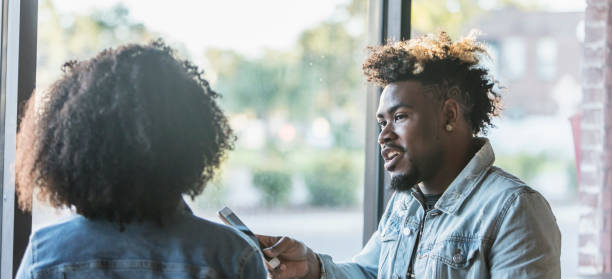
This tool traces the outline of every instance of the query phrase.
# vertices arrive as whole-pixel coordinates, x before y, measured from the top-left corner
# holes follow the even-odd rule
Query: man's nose
[[[389,125],[384,126],[381,130],[378,137],[378,141],[379,145],[383,145],[394,139],[396,136],[393,130],[392,124],[387,124]]]

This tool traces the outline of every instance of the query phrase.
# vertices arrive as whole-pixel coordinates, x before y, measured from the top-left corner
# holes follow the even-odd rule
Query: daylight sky
[[[94,8],[107,8],[121,2],[130,10],[130,14],[136,21],[143,22],[149,29],[160,33],[170,41],[178,41],[186,45],[191,53],[198,54],[208,47],[229,48],[248,54],[263,48],[286,48],[292,45],[301,31],[324,20],[344,16],[336,9],[341,5],[346,4],[348,0],[261,0],[257,1],[247,0],[177,0],[171,1],[131,0],[85,1],[80,0],[55,0],[54,4],[61,12],[87,14]],[[538,0],[549,11],[583,11],[586,4],[584,0]],[[477,0],[484,6],[489,5],[497,0]],[[522,1],[535,1],[533,0],[518,0]]]

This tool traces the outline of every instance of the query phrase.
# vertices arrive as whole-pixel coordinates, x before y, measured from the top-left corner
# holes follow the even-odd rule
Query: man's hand
[[[303,278],[308,279],[320,278],[320,264],[318,258],[311,249],[306,246],[301,242],[288,237],[277,237],[257,235],[259,241],[263,248],[263,252],[266,256],[271,258],[276,257],[280,260],[280,264],[276,269],[272,269],[268,266],[269,272],[273,279]]]

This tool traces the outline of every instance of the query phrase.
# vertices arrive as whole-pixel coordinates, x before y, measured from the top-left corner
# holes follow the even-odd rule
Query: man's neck
[[[481,146],[478,143],[477,138],[470,138],[470,139],[454,145],[447,153],[444,160],[441,163],[439,170],[430,178],[425,180],[418,185],[423,194],[442,194],[470,161]]]

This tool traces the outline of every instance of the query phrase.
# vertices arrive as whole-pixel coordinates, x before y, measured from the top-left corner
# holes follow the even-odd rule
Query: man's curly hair
[[[440,32],[437,37],[431,34],[414,39],[369,48],[371,53],[363,65],[363,70],[368,81],[376,83],[383,87],[391,83],[399,81],[417,81],[424,85],[436,87],[436,97],[440,100],[454,98],[460,103],[466,118],[471,126],[472,134],[486,133],[486,128],[493,126],[491,118],[500,114],[501,108],[501,101],[500,94],[494,90],[495,82],[486,68],[479,65],[481,59],[489,56],[484,45],[476,41],[476,32],[473,31],[466,37],[454,43],[445,32]],[[450,90],[456,88],[460,90]]]
[[[233,149],[235,138],[227,119],[216,102],[217,94],[203,77],[203,72],[189,62],[176,57],[173,50],[158,39],[147,45],[128,45],[103,51],[93,58],[82,62],[67,62],[63,68],[64,73],[35,104],[35,94],[26,104],[17,139],[16,179],[20,205],[24,209],[30,209],[35,189],[39,199],[48,201],[52,206],[74,208],[76,212],[88,218],[100,218],[123,224],[133,221],[154,220],[161,222],[163,215],[176,207],[182,194],[194,197],[202,192],[206,183],[211,179],[228,151]]]

